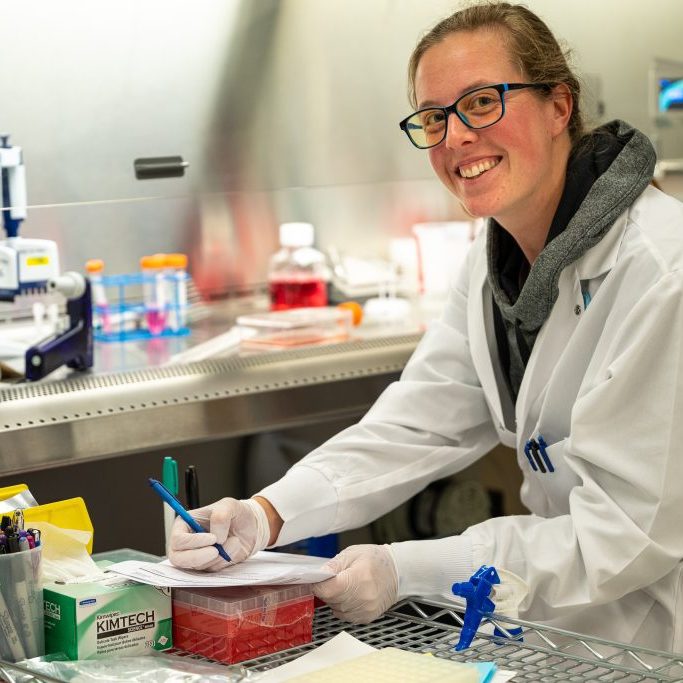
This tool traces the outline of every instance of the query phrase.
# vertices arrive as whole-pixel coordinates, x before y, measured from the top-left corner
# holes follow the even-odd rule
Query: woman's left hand
[[[324,568],[336,571],[336,576],[313,586],[314,594],[328,604],[337,618],[354,623],[369,623],[381,615],[398,600],[398,574],[392,553],[388,545],[372,545],[368,544],[348,547],[328,562]]]

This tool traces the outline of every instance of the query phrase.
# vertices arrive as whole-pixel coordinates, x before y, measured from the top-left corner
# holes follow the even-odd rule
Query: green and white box
[[[44,586],[45,646],[46,654],[63,652],[70,660],[95,659],[118,656],[135,656],[172,648],[172,606],[170,589],[143,584],[107,573],[103,578],[87,583],[51,583]]]

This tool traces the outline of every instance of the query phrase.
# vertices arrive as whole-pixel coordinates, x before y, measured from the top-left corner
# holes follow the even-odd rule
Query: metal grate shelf
[[[522,621],[498,617],[482,622],[482,629],[470,648],[461,652],[454,650],[462,623],[462,615],[451,606],[424,600],[404,600],[378,620],[368,625],[354,625],[338,621],[326,607],[315,611],[313,643],[241,663],[249,671],[265,671],[300,656],[344,630],[365,643],[379,648],[391,646],[411,651],[426,652],[456,661],[495,661],[500,668],[515,671],[514,683],[581,683],[589,681],[602,683],[683,682],[683,656],[621,644]],[[492,635],[494,626],[505,633],[520,626],[524,629],[522,635],[511,639]],[[211,661],[189,653],[175,652],[187,659],[205,662]],[[20,681],[54,681],[58,679],[34,675]],[[0,671],[9,672],[0,664]],[[10,665],[10,671],[18,669]]]
[[[616,643],[522,621],[498,617],[483,621],[480,635],[467,650],[460,652],[454,650],[462,623],[462,616],[453,607],[430,601],[407,600],[400,603],[378,620],[368,625],[353,625],[338,621],[327,608],[316,610],[313,644],[256,659],[244,664],[250,669],[258,671],[268,669],[297,657],[344,630],[364,642],[378,648],[391,646],[413,651],[426,652],[456,661],[495,661],[500,668],[516,671],[514,683],[531,682],[551,683],[592,681],[622,683],[683,681],[683,656]],[[521,626],[523,640],[492,636],[494,626],[504,633]]]

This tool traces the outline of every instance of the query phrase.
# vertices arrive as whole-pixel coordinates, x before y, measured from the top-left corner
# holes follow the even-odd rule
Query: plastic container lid
[[[166,255],[166,266],[176,268],[182,269],[186,269],[188,264],[188,258],[186,254],[182,253],[172,253]]]
[[[304,308],[289,309],[285,310],[242,315],[236,319],[237,325],[262,329],[287,330],[314,326],[319,327],[323,326],[335,327],[340,324],[350,325],[353,318],[353,311],[337,307],[302,307]]]
[[[141,257],[139,262],[141,268],[145,269],[162,268],[166,265],[166,254],[155,254],[153,255],[148,255]]]
[[[104,268],[104,261],[100,259],[91,259],[86,262],[85,266],[87,273],[101,273]]]
[[[310,223],[296,222],[284,223],[280,225],[279,231],[280,245],[287,247],[309,247],[313,245],[315,236],[314,226]]]
[[[311,584],[296,584],[285,586],[254,586],[211,588],[173,588],[172,593],[173,601],[197,607],[204,610],[230,616],[253,610],[276,607],[280,604],[312,596]]]
[[[352,311],[333,307],[307,307],[240,316],[236,320],[237,326],[245,332],[240,344],[246,348],[282,348],[327,343],[339,343],[349,339],[353,315]]]
[[[363,308],[358,302],[354,301],[346,301],[337,305],[338,308],[342,310],[347,310],[351,312],[352,318],[352,324],[356,326],[360,325],[363,319]]]
[[[398,297],[375,297],[367,300],[364,305],[364,318],[366,322],[397,322],[410,320],[412,315],[412,304],[406,299]]]

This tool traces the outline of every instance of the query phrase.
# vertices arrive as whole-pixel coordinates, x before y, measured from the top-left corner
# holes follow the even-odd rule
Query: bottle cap
[[[357,327],[362,322],[363,316],[363,308],[358,302],[354,301],[346,301],[338,304],[337,308],[344,310],[350,310],[352,318],[352,324]]]
[[[86,271],[89,273],[99,273],[103,271],[104,267],[104,261],[100,259],[89,259],[85,265]]]
[[[182,269],[186,269],[188,264],[188,258],[186,254],[180,253],[172,253],[166,255],[166,266],[176,268]]]
[[[288,247],[309,247],[313,245],[314,241],[314,227],[311,223],[293,222],[291,223],[284,223],[280,225],[279,231],[280,245]]]
[[[140,267],[146,269],[159,268],[163,268],[166,263],[166,254],[154,254],[150,255],[144,256],[140,258]]]

